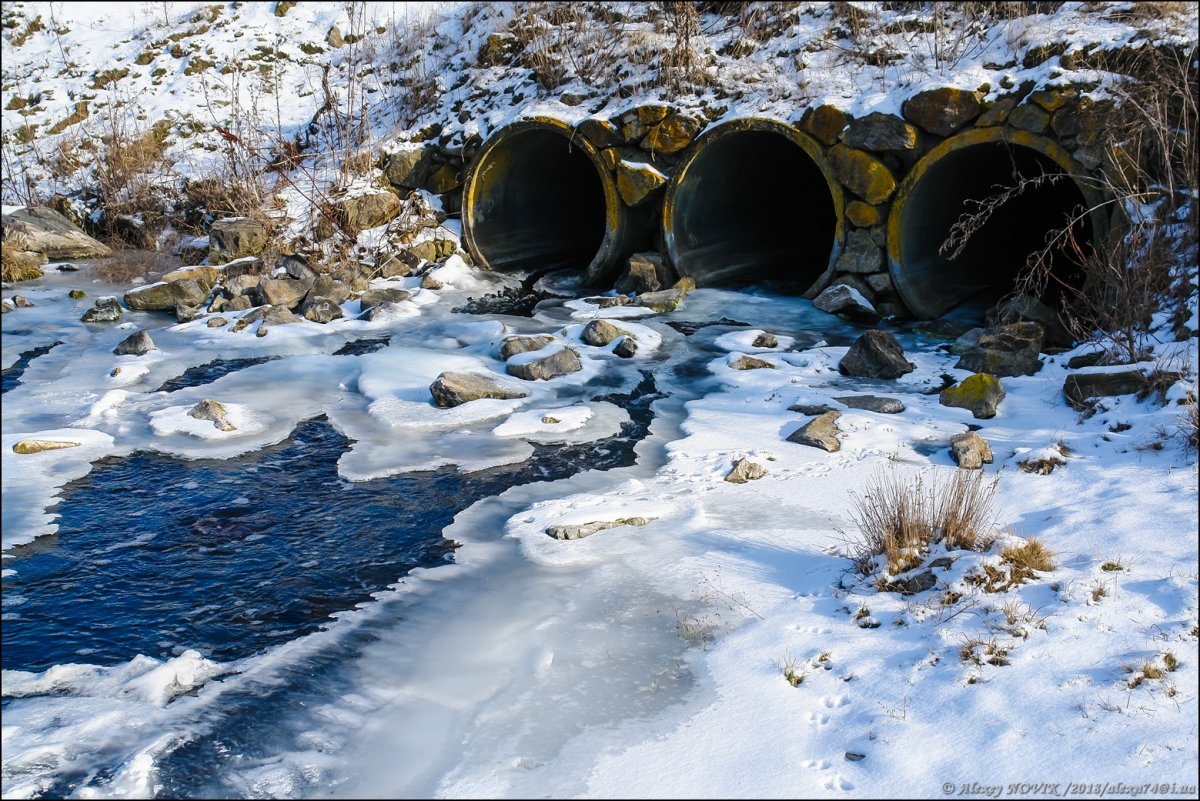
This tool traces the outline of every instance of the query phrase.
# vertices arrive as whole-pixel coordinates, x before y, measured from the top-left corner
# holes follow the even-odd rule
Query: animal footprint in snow
[[[836,708],[844,706],[850,703],[848,697],[844,695],[837,696],[828,696],[822,699],[824,704],[827,708]]]
[[[854,789],[854,785],[840,776],[836,775],[825,781],[825,788],[831,790],[849,791]]]
[[[826,770],[832,767],[832,762],[825,760],[805,760],[802,764],[803,767],[816,770]]]
[[[827,714],[814,712],[809,715],[809,722],[818,726],[827,724],[831,717]]]

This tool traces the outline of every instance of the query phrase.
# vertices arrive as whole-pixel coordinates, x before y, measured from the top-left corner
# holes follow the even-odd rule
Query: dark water
[[[49,345],[40,346],[21,353],[16,362],[11,367],[0,370],[0,394],[9,392],[21,383],[21,377],[32,361],[36,358],[44,355],[62,342],[55,342]]]
[[[333,353],[334,356],[351,355],[361,355],[375,352],[389,345],[391,340],[391,336],[387,337],[375,338],[366,338],[355,340],[348,342]]]
[[[189,368],[181,375],[166,381],[154,391],[159,392],[172,392],[187,388],[209,384],[226,375],[255,365],[265,363],[281,357],[257,357],[226,360],[216,360],[200,365]]]
[[[338,478],[336,464],[350,442],[322,417],[302,423],[287,442],[231,460],[188,460],[147,452],[98,460],[89,476],[66,485],[56,511],[61,515],[58,534],[12,550],[17,575],[3,580],[9,618],[4,623],[3,668],[36,671],[66,662],[121,663],[140,653],[162,659],[191,647],[218,661],[236,660],[317,629],[333,612],[350,608],[415,568],[451,559],[454,546],[439,534],[460,509],[517,484],[565,477],[584,469],[609,469],[634,463],[633,445],[647,434],[656,392],[649,375],[631,393],[599,397],[626,407],[632,419],[616,437],[572,446],[536,446],[535,456],[523,463],[464,475],[452,468],[354,483]]]
[[[221,662],[248,656],[320,628],[331,612],[349,609],[415,568],[452,560],[455,545],[439,534],[458,512],[478,500],[519,484],[562,478],[587,469],[606,470],[635,463],[634,445],[648,434],[658,393],[649,372],[632,391],[595,396],[625,408],[631,418],[617,435],[597,442],[567,446],[540,445],[525,463],[464,474],[452,468],[354,483],[337,478],[336,461],[350,443],[324,417],[301,423],[288,441],[251,455],[229,460],[183,460],[148,452],[99,460],[87,477],[66,485],[57,511],[61,516],[59,533],[11,551],[17,574],[3,581],[10,618],[4,622],[3,668],[39,671],[63,662],[120,663],[140,653],[164,659],[190,647]],[[269,756],[279,742],[304,733],[283,731],[297,708],[325,703],[355,655],[376,638],[368,625],[274,675],[269,684],[246,683],[223,694],[219,710],[187,725],[193,737],[159,761],[162,797],[240,797],[248,791],[221,778]],[[112,764],[95,774],[60,772],[46,797],[68,796],[85,783],[101,781],[119,769],[126,755],[114,753]]]

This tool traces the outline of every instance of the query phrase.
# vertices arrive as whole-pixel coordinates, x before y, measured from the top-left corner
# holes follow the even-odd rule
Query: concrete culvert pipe
[[[651,224],[644,218],[648,211],[628,209],[621,203],[612,174],[605,170],[594,147],[560,120],[542,118],[520,121],[500,129],[485,142],[467,170],[462,211],[464,241],[475,259],[484,267],[500,270],[519,269],[541,272],[558,269],[585,269],[588,284],[597,285],[612,279],[623,257],[646,247]]]
[[[805,134],[779,121],[746,117],[718,125],[697,140],[693,154],[681,166],[665,195],[662,228],[667,254],[680,274],[692,276],[700,286],[736,280],[773,280],[791,283],[799,293],[808,289],[829,266],[842,240],[842,192],[826,165],[820,147]]]
[[[1048,233],[1062,229],[1079,210],[1097,207],[1094,190],[1071,177],[1083,174],[1062,147],[1043,137],[998,129],[978,129],[953,137],[939,144],[918,162],[897,190],[888,222],[889,267],[898,293],[916,318],[934,318],[965,302],[988,307],[1012,290],[1030,255],[1046,246]],[[963,212],[975,212],[979,207],[966,201],[993,197],[1022,178],[1034,178],[1043,174],[1060,176],[1028,188],[1003,204],[970,236],[961,252],[951,260],[941,249]],[[1080,285],[1079,262],[1057,247],[1049,253],[1056,284]],[[1104,222],[1096,212],[1077,223],[1074,232],[1077,241],[1086,248],[1099,243]],[[1059,294],[1051,294],[1041,299],[1052,305],[1060,301]]]

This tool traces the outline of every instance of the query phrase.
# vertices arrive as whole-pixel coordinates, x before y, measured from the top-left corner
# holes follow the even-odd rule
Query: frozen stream
[[[714,291],[697,292],[676,314],[638,318],[627,308],[610,312],[643,343],[637,359],[621,359],[577,339],[595,307],[549,300],[530,318],[451,313],[466,300],[506,285],[451,265],[442,293],[421,292],[384,319],[278,327],[262,338],[129,310],[119,325],[75,322],[95,297],[124,291],[90,281],[87,273],[51,274],[21,291],[36,304],[4,319],[4,795],[159,795],[163,797],[532,793],[549,779],[565,793],[585,789],[575,753],[594,736],[661,713],[695,690],[686,626],[697,599],[665,588],[639,555],[655,546],[652,526],[627,531],[628,547],[601,561],[546,558],[505,532],[526,511],[560,498],[617,491],[628,498],[621,509],[595,509],[596,519],[670,514],[673,496],[656,494],[652,481],[684,416],[684,402],[715,386],[707,363],[724,352],[713,340],[765,324],[801,348],[850,331],[821,332],[799,324],[803,308],[827,327],[831,319],[794,300]],[[503,371],[497,347],[508,333],[550,333],[581,351],[585,367],[580,373],[531,386],[530,398],[438,410],[429,403],[428,384],[443,368]],[[182,413],[203,397],[225,403],[240,430],[226,435],[199,427]],[[11,443],[31,435],[81,440],[81,447],[13,458]],[[138,328],[150,330],[158,349],[143,357],[113,356],[113,345]],[[545,540],[547,545],[583,555],[589,543]],[[536,421],[556,415],[567,421],[547,433]],[[66,297],[74,286],[89,292],[81,301]]]

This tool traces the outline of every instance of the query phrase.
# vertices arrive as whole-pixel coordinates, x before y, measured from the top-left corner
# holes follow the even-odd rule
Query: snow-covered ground
[[[464,300],[516,283],[453,260],[438,270],[443,290],[421,289],[418,277],[385,282],[414,296],[369,322],[351,299],[340,321],[274,326],[265,337],[221,327],[128,310],[118,326],[77,322],[94,298],[127,290],[54,270],[17,290],[36,305],[5,313],[2,367],[55,342],[4,396],[2,427],[4,621],[22,620],[22,560],[58,546],[56,500],[100,458],[149,451],[190,459],[233,459],[288,440],[298,424],[324,414],[351,442],[338,461],[339,479],[356,483],[450,466],[470,474],[527,460],[545,444],[602,441],[629,420],[629,412],[595,395],[629,390],[651,372],[661,393],[635,465],[514,487],[467,507],[443,533],[459,544],[451,563],[398,576],[360,605],[335,612],[321,630],[225,663],[188,644],[106,665],[80,659],[38,671],[4,670],[1,792],[6,799],[65,791],[79,797],[166,796],[183,786],[246,796],[940,797],[990,795],[1196,797],[1198,738],[1198,454],[1184,442],[1187,391],[1196,392],[1197,340],[1157,341],[1142,368],[1183,372],[1161,399],[1111,398],[1090,418],[1070,409],[1061,393],[1069,352],[1048,357],[1037,375],[1003,380],[1008,395],[989,421],[937,403],[943,375],[966,377],[938,341],[907,330],[898,335],[917,370],[894,382],[843,378],[836,365],[860,330],[793,297],[701,288],[669,315],[569,301],[545,303],[532,318],[452,314]],[[934,43],[901,24],[904,13],[870,5],[898,31],[865,44],[838,33],[830,5],[816,3],[771,41],[736,59],[737,25],[707,23],[696,41],[715,85],[675,98],[641,59],[629,58],[625,98],[577,73],[547,94],[527,70],[477,66],[477,53],[517,7],[442,4],[403,79],[432,69],[439,101],[415,117],[386,75],[367,78],[373,146],[391,147],[422,125],[444,122],[447,142],[490,132],[516,115],[546,110],[566,118],[616,113],[653,99],[796,119],[806,108],[828,102],[858,114],[891,110],[925,87],[1090,81],[1099,97],[1111,75],[1061,69],[1056,58],[1025,68],[1021,56],[1046,44],[1119,46],[1164,36],[1172,19],[1125,20],[1135,4],[1065,4],[1059,13],[1017,16],[950,61],[916,57]],[[6,175],[27,175],[40,195],[71,188],[40,159],[77,132],[46,133],[88,99],[93,114],[80,130],[99,136],[107,104],[128,99],[151,122],[171,120],[174,177],[202,175],[222,164],[212,127],[251,107],[265,80],[278,81],[289,101],[254,110],[263,128],[285,138],[305,128],[321,103],[321,65],[330,62],[337,102],[347,102],[345,75],[362,64],[325,41],[330,28],[353,29],[342,4],[300,3],[279,18],[270,4],[149,4],[5,4],[46,26],[18,46],[4,39],[4,133],[37,123],[41,135]],[[975,424],[992,445],[997,543],[989,552],[960,552],[930,590],[903,597],[856,573],[845,542],[857,534],[851,510],[880,476],[942,482],[955,473],[948,440]],[[435,408],[427,387],[444,370],[505,374],[499,343],[511,333],[547,334],[580,352],[581,372],[527,385],[528,397]],[[1034,538],[1052,550],[1056,567],[1001,593],[987,593],[970,578],[1000,561],[999,549]],[[787,409],[797,403],[837,407],[843,447],[833,454],[786,440],[809,417]],[[584,323],[605,316],[639,337],[639,355],[629,360],[579,340]],[[161,384],[212,360],[273,357],[198,387],[159,393]],[[363,41],[386,51],[397,19],[424,13],[425,4],[370,3],[367,10],[386,30]],[[902,399],[906,410],[894,416],[850,409],[833,398],[868,393]],[[905,44],[910,57],[876,68],[848,59],[848,48]],[[238,430],[224,433],[185,414],[206,397],[221,401]],[[546,535],[548,526],[646,518],[565,542]],[[139,357],[113,355],[112,347],[139,327],[150,331],[158,349]],[[722,479],[742,456],[766,468],[766,476],[739,486]],[[75,442],[78,446],[17,455],[11,446],[25,438]],[[348,341],[390,336],[390,345],[363,355],[333,355]],[[258,50],[262,66],[239,81],[219,68]],[[1055,454],[1065,462],[1047,475],[1021,471],[1020,461]],[[769,361],[772,369],[733,370],[730,358],[744,352]],[[665,323],[724,319],[743,321],[682,333]],[[634,23],[643,44],[668,41],[655,25]],[[279,188],[298,231],[303,197]],[[131,72],[99,89],[94,77],[114,66]],[[197,780],[185,754],[207,743]],[[112,525],[113,546],[146,548]],[[753,346],[762,330],[779,337],[774,349]],[[558,101],[569,91],[588,101],[572,107]],[[179,32],[183,57],[162,41]],[[240,709],[269,711],[265,726]],[[1194,23],[1194,6],[1171,12]]]
[[[1036,376],[1003,380],[1008,392],[995,419],[980,421],[927,395],[957,359],[917,333],[900,335],[917,370],[894,382],[843,377],[835,367],[858,330],[796,298],[699,289],[676,311],[637,322],[662,340],[657,352],[627,360],[579,341],[580,322],[602,311],[574,301],[546,303],[533,318],[474,317],[447,312],[474,289],[422,290],[410,314],[367,323],[348,300],[343,321],[275,327],[263,338],[134,312],[119,327],[74,323],[84,304],[64,297],[77,278],[54,273],[22,291],[37,305],[5,315],[4,365],[38,344],[64,342],[33,362],[3,401],[5,578],[21,575],[11,547],[54,531],[50,500],[95,457],[148,449],[185,456],[225,458],[285,439],[298,421],[323,413],[354,442],[339,470],[350,481],[449,463],[469,470],[526,459],[534,442],[607,437],[624,418],[617,407],[587,402],[586,383],[629,387],[649,368],[664,394],[636,466],[514,488],[466,509],[444,533],[461,544],[451,565],[415,571],[315,633],[231,664],[216,664],[197,652],[137,657],[122,665],[61,665],[41,673],[4,671],[4,796],[21,798],[74,774],[78,795],[143,795],[155,792],[158,765],[189,740],[212,736],[230,699],[266,686],[287,696],[288,670],[316,655],[346,647],[345,665],[245,756],[214,766],[214,782],[248,795],[691,796],[937,795],[945,784],[1081,783],[1194,784],[1197,747],[1197,456],[1179,438],[1182,397],[1197,363],[1196,340],[1158,346],[1157,364],[1189,372],[1160,402],[1122,396],[1084,420],[1060,394],[1068,354],[1055,355]],[[845,555],[852,502],[881,472],[943,479],[954,471],[948,438],[978,422],[995,453],[997,545],[988,554],[962,553],[932,589],[910,597],[876,590]],[[498,344],[508,332],[549,333],[579,350],[585,368],[572,376],[528,384],[529,398],[436,409],[426,387],[442,369],[503,373]],[[994,595],[967,581],[1004,546],[1034,536],[1054,552],[1057,569]],[[785,440],[807,417],[786,408],[800,401],[841,407],[842,450],[833,454]],[[166,393],[149,390],[212,357],[280,356],[198,387]],[[181,411],[205,396],[222,401],[241,430],[197,430]],[[907,407],[895,416],[844,408],[831,398],[862,392],[896,397]],[[546,536],[549,525],[649,518],[566,542]],[[112,346],[137,326],[149,329],[159,349],[143,357],[113,356]],[[81,447],[19,456],[10,443],[22,438],[75,439]],[[1048,475],[1022,472],[1017,462],[1061,445],[1065,463]],[[391,334],[390,346],[358,357],[329,355],[350,339]],[[972,637],[1006,651],[1006,665],[976,664],[961,654]],[[743,455],[767,468],[766,477],[738,486],[722,478]],[[709,326],[687,337],[664,322],[731,317],[752,327]],[[730,354],[756,350],[774,369],[731,369]],[[749,347],[761,329],[780,337],[775,350]],[[1161,677],[1135,681],[1146,661],[1165,667]],[[5,593],[5,619],[21,615],[19,599]],[[463,268],[460,283],[476,286],[487,277]],[[366,645],[344,645],[367,629]]]

